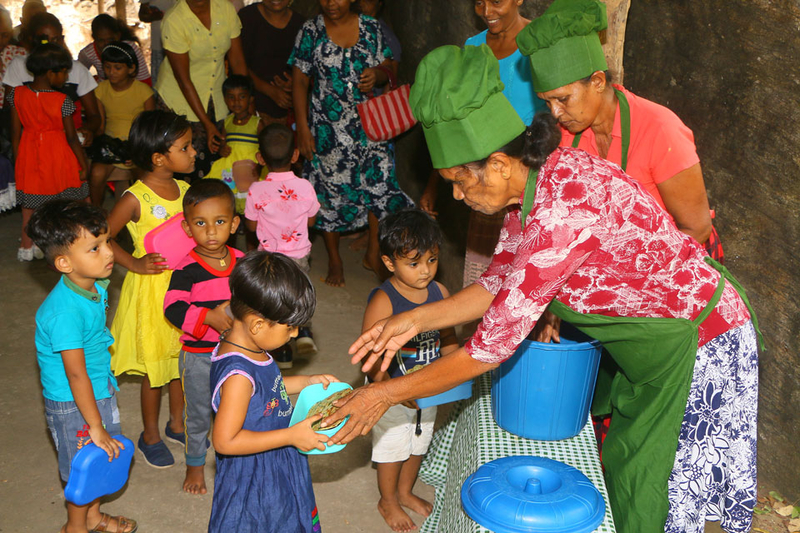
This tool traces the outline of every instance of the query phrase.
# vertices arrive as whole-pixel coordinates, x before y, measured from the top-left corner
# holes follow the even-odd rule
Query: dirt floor
[[[19,212],[0,214],[0,303],[3,319],[0,323],[0,332],[9,342],[0,348],[0,413],[7,428],[0,433],[0,532],[57,531],[65,519],[64,498],[57,470],[56,454],[46,426],[34,344],[34,316],[37,308],[59,277],[41,261],[18,263],[16,257],[21,217]],[[348,286],[343,289],[330,288],[320,281],[327,264],[321,240],[315,242],[312,254],[312,278],[318,292],[318,305],[313,329],[321,353],[308,359],[296,359],[294,367],[286,373],[331,373],[355,386],[363,382],[360,371],[349,363],[347,348],[359,333],[364,303],[369,292],[377,283],[376,277],[361,267],[361,253],[346,248],[351,241],[343,238],[342,245]],[[210,450],[206,476],[210,491],[206,496],[193,496],[181,492],[184,464],[181,446],[169,444],[177,465],[167,470],[155,470],[135,456],[128,485],[103,506],[104,511],[136,518],[144,532],[205,532],[212,500],[214,454]],[[326,533],[379,532],[390,531],[376,509],[378,497],[375,475],[370,459],[371,442],[368,438],[358,439],[337,454],[310,457],[310,467],[322,523]],[[124,434],[135,442],[142,428],[139,407],[139,379],[122,377],[120,381],[119,403]],[[752,531],[763,533],[787,533],[788,519],[771,512],[757,515]],[[113,315],[125,271],[117,266],[112,277],[110,319]],[[416,492],[426,499],[433,499],[433,489],[418,481]],[[706,532],[721,533],[718,525],[709,523]],[[166,400],[162,406],[162,420],[167,421]],[[420,516],[410,513],[418,525],[422,520]]]
[[[19,211],[0,215],[0,301],[3,318],[0,331],[9,342],[0,348],[0,413],[7,428],[0,433],[0,532],[56,531],[65,520],[64,498],[57,470],[56,454],[46,425],[34,344],[34,316],[37,308],[59,278],[41,261],[20,264],[16,259],[21,218]],[[299,359],[288,373],[332,373],[355,386],[364,382],[358,367],[350,365],[346,350],[359,333],[366,296],[378,281],[361,267],[361,254],[347,249],[350,240],[342,239],[347,281],[346,289],[332,289],[320,281],[325,271],[326,261],[322,240],[314,243],[312,277],[318,292],[318,305],[313,325],[320,353],[307,360]],[[310,466],[322,524],[327,533],[390,531],[376,509],[378,498],[376,475],[370,460],[371,443],[368,437],[358,439],[336,454],[310,457]],[[213,496],[193,496],[181,492],[185,464],[180,446],[168,444],[176,460],[176,466],[165,470],[150,468],[140,457],[135,457],[128,486],[103,507],[104,511],[136,518],[144,532],[205,532]],[[142,428],[139,406],[140,380],[133,378],[121,378],[118,400],[124,434],[136,442]],[[110,320],[113,316],[125,271],[117,266],[112,277]],[[418,482],[418,495],[433,499],[433,488]],[[206,481],[213,487],[213,453],[209,452]],[[161,417],[166,422],[168,416],[164,400]],[[419,524],[422,517],[412,514],[412,518]]]

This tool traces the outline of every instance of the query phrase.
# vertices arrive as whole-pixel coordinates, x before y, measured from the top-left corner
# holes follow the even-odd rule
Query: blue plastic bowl
[[[304,420],[308,417],[308,412],[313,405],[339,391],[352,388],[349,384],[341,382],[335,382],[329,384],[327,389],[324,389],[322,384],[315,384],[304,388],[300,393],[295,404],[293,412],[290,421],[290,427]],[[325,450],[314,449],[306,452],[301,450],[300,453],[308,455],[328,454],[338,452],[344,448],[347,444],[340,444],[336,445],[327,445]],[[347,418],[337,426],[332,428],[317,431],[317,433],[330,437],[336,434],[341,428],[347,420]]]
[[[416,402],[419,408],[422,409],[469,398],[472,396],[473,386],[473,380],[469,380],[445,392],[432,396],[417,399]]]
[[[135,449],[134,443],[123,435],[112,437],[123,444],[124,448],[120,452],[118,457],[109,462],[108,454],[101,448],[90,442],[81,448],[73,458],[70,475],[65,490],[65,497],[67,501],[79,506],[85,505],[100,497],[115,493],[123,487],[128,479],[132,459]]]
[[[533,456],[514,456],[495,460],[483,465],[463,483],[461,493],[462,506],[467,515],[479,524],[497,533],[587,533],[595,530],[605,517],[605,502],[597,489],[585,475],[575,468],[554,460]]]
[[[573,330],[568,332],[573,341],[561,335],[561,343],[543,343],[525,340],[510,359],[503,363],[492,372],[492,412],[496,423],[505,430],[526,438],[538,440],[560,440],[576,436],[586,423],[594,392],[602,348],[600,343]]]

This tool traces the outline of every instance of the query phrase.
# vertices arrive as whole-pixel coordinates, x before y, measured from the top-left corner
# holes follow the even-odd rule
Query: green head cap
[[[414,116],[422,125],[434,168],[449,168],[483,159],[518,136],[525,130],[525,126],[510,103],[502,93],[504,86],[499,75],[499,63],[487,45],[459,47],[450,45],[436,48],[424,57],[417,68],[415,82],[410,92],[410,103]]]
[[[530,57],[534,90],[538,93],[550,91],[584,78],[596,71],[604,71],[608,69],[598,34],[607,27],[606,5],[596,0],[555,0],[542,16],[534,20],[517,35],[516,42],[521,53]]]

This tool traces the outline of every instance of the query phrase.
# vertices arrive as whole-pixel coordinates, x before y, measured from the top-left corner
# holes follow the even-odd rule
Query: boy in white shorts
[[[393,275],[370,294],[361,330],[368,329],[379,320],[449,296],[446,288],[434,280],[438,265],[438,255],[442,239],[442,233],[436,222],[424,212],[414,209],[388,215],[379,224],[379,242],[382,262]],[[431,441],[437,407],[418,409],[415,401],[391,407],[372,429],[373,441],[372,459],[377,465],[378,486],[381,496],[378,509],[390,527],[396,531],[408,531],[417,527],[402,507],[406,507],[424,516],[429,516],[433,505],[412,493],[421,463]],[[453,329],[420,333],[401,349],[387,371],[382,373],[377,365],[367,374],[368,381],[381,381],[403,375],[457,349],[458,342]]]

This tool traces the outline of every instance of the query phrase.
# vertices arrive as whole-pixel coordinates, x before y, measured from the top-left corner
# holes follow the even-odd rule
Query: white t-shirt
[[[97,88],[97,83],[86,67],[78,61],[73,61],[73,66],[70,72],[66,83],[61,91],[68,95],[74,101]],[[14,87],[20,86],[24,83],[33,81],[33,75],[27,70],[26,65],[27,56],[18,56],[11,61],[3,78],[2,83],[9,86]]]
[[[151,31],[151,50],[162,50],[161,29],[161,20],[150,23]],[[175,5],[175,0],[140,0],[140,3],[147,4],[160,10],[164,13]]]

